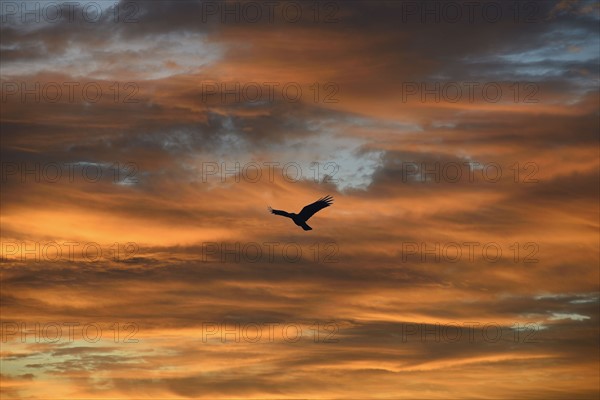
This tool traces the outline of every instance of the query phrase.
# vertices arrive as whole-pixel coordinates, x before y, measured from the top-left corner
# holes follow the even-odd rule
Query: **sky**
[[[24,1],[1,1],[0,5],[1,163],[0,393],[3,399],[246,399],[597,399],[599,392],[599,111],[600,9],[598,1],[467,2],[361,1]],[[313,230],[305,231],[286,218],[269,214],[268,207],[294,212],[328,194],[335,202],[308,220]]]

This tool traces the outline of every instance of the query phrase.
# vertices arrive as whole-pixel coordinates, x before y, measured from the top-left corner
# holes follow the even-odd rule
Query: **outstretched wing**
[[[322,209],[331,205],[333,201],[332,197],[328,195],[328,196],[322,198],[311,204],[304,207],[298,215],[305,221],[312,217],[314,214]]]
[[[269,205],[268,209],[271,213],[277,215],[286,217],[291,218],[290,214],[285,211],[272,209]]]

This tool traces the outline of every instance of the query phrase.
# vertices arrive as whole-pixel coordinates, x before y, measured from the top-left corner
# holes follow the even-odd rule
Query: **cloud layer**
[[[61,2],[1,2],[0,50],[2,70],[1,145],[2,305],[1,394],[8,398],[174,398],[512,398],[545,399],[597,398],[599,274],[598,2],[411,2],[407,1],[279,2],[271,8],[263,3],[135,1],[81,3],[70,10]],[[328,193],[336,203],[313,217],[311,233],[267,212],[267,205],[293,212]]]

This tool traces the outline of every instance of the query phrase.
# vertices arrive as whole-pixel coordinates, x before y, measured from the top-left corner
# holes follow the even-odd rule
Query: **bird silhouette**
[[[285,211],[272,209],[269,205],[268,210],[273,214],[287,217],[292,219],[295,224],[303,228],[305,231],[312,230],[312,228],[306,224],[306,221],[312,217],[316,213],[322,209],[331,205],[333,201],[332,197],[328,195],[328,196],[322,198],[309,205],[305,206],[298,214],[294,213],[289,213]]]

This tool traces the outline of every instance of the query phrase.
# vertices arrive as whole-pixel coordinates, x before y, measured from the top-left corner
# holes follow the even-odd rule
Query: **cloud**
[[[441,398],[490,397],[552,399],[597,398],[598,268],[598,102],[597,5],[592,2],[486,3],[476,7],[472,22],[462,2],[462,20],[455,22],[440,8],[427,14],[417,2],[347,2],[320,4],[320,19],[334,14],[338,22],[314,21],[315,10],[303,3],[303,19],[291,24],[277,7],[274,20],[234,21],[205,2],[103,2],[98,23],[63,18],[36,24],[11,18],[0,26],[2,85],[1,205],[2,397],[121,398],[270,398]],[[312,218],[310,235],[265,210],[269,206],[295,211],[329,193],[336,203]],[[113,21],[115,12],[132,12],[136,22]],[[483,10],[501,8],[502,18],[493,24]],[[251,337],[260,326],[260,341]],[[258,86],[261,98],[251,97]]]

